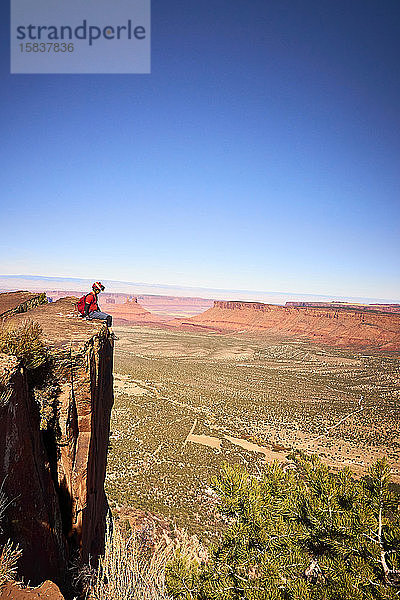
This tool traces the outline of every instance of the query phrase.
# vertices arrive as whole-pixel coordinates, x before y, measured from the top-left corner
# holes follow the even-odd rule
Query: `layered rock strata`
[[[202,314],[182,322],[182,325],[214,329],[223,331],[260,332],[276,337],[308,339],[312,341],[337,347],[368,348],[390,351],[400,351],[400,314],[339,308],[281,306],[256,302],[222,301],[215,301],[214,306]]]
[[[296,302],[286,302],[285,307],[297,307],[301,308],[305,307],[316,308],[343,309],[361,311],[367,311],[396,313],[400,313],[400,304],[361,304],[346,302],[338,302],[334,301],[330,302],[315,302],[300,301]]]

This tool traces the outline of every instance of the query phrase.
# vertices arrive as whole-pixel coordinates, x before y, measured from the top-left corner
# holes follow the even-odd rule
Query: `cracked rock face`
[[[24,551],[19,563],[19,576],[36,585],[49,578],[62,587],[66,574],[69,558],[78,552],[84,562],[102,552],[104,544],[105,519],[108,507],[104,489],[111,409],[113,402],[113,345],[107,329],[100,323],[83,321],[74,311],[75,298],[67,298],[48,305],[38,306],[23,314],[12,314],[7,321],[16,325],[28,318],[39,323],[52,360],[53,376],[57,383],[52,427],[46,431],[40,431],[40,408],[28,383],[25,371],[14,357],[0,355],[0,377],[3,392],[0,407],[0,483],[4,481],[3,489],[9,501],[13,500],[3,520],[0,543],[9,538],[21,545]]]
[[[67,555],[67,550],[62,531],[62,522],[55,487],[51,477],[50,466],[45,453],[39,426],[40,419],[38,407],[29,392],[25,373],[13,358],[1,355],[0,366],[6,391],[0,404],[0,480],[9,505],[1,524],[3,544],[8,538],[20,546],[23,552],[19,562],[19,571],[26,581],[39,582],[47,578],[59,581],[63,578]]]
[[[84,561],[96,556],[103,551],[104,526],[108,505],[104,490],[104,481],[106,468],[110,417],[113,399],[112,363],[113,361],[112,346],[108,338],[95,336],[87,342],[83,353],[70,352],[70,372],[61,387],[61,394],[59,400],[59,422],[61,438],[58,444],[57,478],[63,505],[68,508],[64,512],[67,518],[64,522],[65,533],[74,546],[79,546]]]

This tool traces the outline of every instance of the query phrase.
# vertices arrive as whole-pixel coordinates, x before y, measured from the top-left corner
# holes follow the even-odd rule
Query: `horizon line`
[[[301,296],[312,297],[331,298],[331,301],[348,299],[348,301],[367,300],[371,303],[392,303],[396,304],[400,302],[398,299],[379,298],[375,297],[344,295],[324,293],[294,292],[252,290],[244,289],[235,289],[219,288],[173,284],[153,283],[126,281],[121,280],[103,279],[104,282],[111,285],[143,286],[147,288],[156,288],[186,291],[196,290],[199,292],[215,292],[219,294],[224,293],[245,294],[267,296],[288,296],[292,297]],[[19,279],[49,281],[66,282],[68,281],[78,283],[91,282],[91,279],[82,277],[48,276],[40,275],[28,275],[24,274],[14,275],[8,275],[0,274],[0,279]],[[113,293],[130,293],[121,291]],[[141,295],[146,292],[136,292]],[[152,295],[167,295],[161,293]],[[205,299],[214,299],[209,297]]]

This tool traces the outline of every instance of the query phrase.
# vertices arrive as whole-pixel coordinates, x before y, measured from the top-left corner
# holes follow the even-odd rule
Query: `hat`
[[[94,284],[93,282],[92,289],[95,291],[103,291],[105,289],[104,285],[100,282],[95,282]]]

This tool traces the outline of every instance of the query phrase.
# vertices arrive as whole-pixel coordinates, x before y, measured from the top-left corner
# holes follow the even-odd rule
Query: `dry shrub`
[[[5,581],[14,580],[16,575],[16,564],[22,553],[18,546],[13,544],[9,539],[0,550],[0,591]],[[10,504],[4,492],[4,480],[0,487],[0,523],[4,516],[6,509]]]
[[[127,538],[124,537],[118,524],[113,523],[109,520],[107,524],[104,556],[100,557],[98,567],[89,596],[90,600],[163,600],[167,599],[164,580],[164,566],[171,553],[171,549],[162,544],[162,548],[156,548],[150,555],[142,550],[138,536],[133,534]]]
[[[12,324],[4,324],[0,325],[0,352],[15,356],[22,361],[25,367],[29,370],[34,370],[44,365],[47,359],[47,350],[42,338],[42,331],[40,325],[36,322],[25,320],[20,325],[16,326]]]
[[[0,487],[0,523],[2,522],[1,521],[4,516],[8,503],[6,495],[4,491],[4,487],[5,479],[4,479]]]
[[[28,384],[40,409],[40,415],[41,421],[40,426],[41,430],[56,429],[57,401],[60,389],[54,370],[53,361],[42,338],[42,330],[39,323],[25,319],[20,325],[9,323],[0,325],[0,352],[11,355],[16,356],[27,370]],[[0,377],[0,397],[3,404],[7,401],[7,389]],[[59,431],[55,431],[56,437]]]
[[[5,582],[11,580],[15,580],[17,567],[16,565],[18,560],[22,553],[22,549],[19,549],[18,545],[14,545],[9,539],[0,550],[0,590]]]
[[[204,563],[208,561],[209,555],[207,549],[202,544],[196,535],[191,535],[184,529],[175,528],[174,532],[174,536],[172,540],[170,540],[172,544],[173,550],[172,554],[175,555],[179,554],[182,558],[183,555],[189,562]]]
[[[175,530],[172,538],[166,533],[157,540],[153,540],[150,552],[148,543],[143,543],[143,536],[140,530],[133,533],[128,537],[124,535],[118,523],[112,523],[109,519],[107,526],[105,542],[105,554],[99,560],[98,568],[95,573],[88,599],[93,600],[169,600],[165,585],[165,566],[173,557],[176,551],[192,560],[204,561],[207,555],[196,536],[190,536],[183,530]]]

